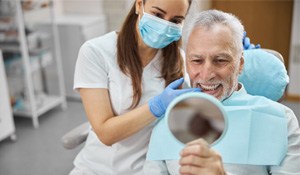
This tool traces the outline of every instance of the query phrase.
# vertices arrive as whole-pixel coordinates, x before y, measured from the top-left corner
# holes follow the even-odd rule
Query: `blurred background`
[[[73,167],[72,162],[82,146],[72,150],[64,149],[60,140],[63,135],[83,122],[87,121],[79,95],[72,90],[75,64],[80,46],[87,40],[104,34],[113,30],[118,31],[127,13],[135,0],[1,0],[0,1],[0,110],[0,175],[16,175],[21,174],[26,175],[55,174],[60,175],[67,174]],[[276,50],[282,54],[290,79],[285,96],[282,103],[293,109],[299,120],[300,114],[300,1],[294,0],[194,0],[189,15],[207,9],[217,9],[232,13],[240,18],[244,25],[251,43],[259,44],[264,48]]]

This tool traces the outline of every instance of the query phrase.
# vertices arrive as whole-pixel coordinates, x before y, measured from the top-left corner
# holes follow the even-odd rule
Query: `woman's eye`
[[[181,24],[182,22],[183,21],[178,19],[174,19],[169,22],[171,22],[177,24]]]
[[[160,18],[163,18],[163,15],[160,13],[158,13],[154,12],[153,15]]]

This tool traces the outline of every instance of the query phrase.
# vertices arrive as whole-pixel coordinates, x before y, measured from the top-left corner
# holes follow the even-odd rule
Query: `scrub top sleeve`
[[[101,53],[101,50],[95,46],[91,44],[93,43],[86,42],[80,48],[77,60],[75,69],[74,82],[74,90],[78,90],[80,88],[108,88],[108,70],[104,59]]]

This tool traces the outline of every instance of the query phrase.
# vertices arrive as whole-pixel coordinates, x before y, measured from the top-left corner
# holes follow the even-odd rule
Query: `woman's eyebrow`
[[[162,13],[167,14],[165,13],[167,12],[162,9],[156,6],[152,6],[152,8],[154,8],[162,12]]]
[[[184,16],[174,16],[174,18],[182,19],[186,19],[185,18]]]
[[[168,13],[164,10],[156,6],[152,6],[152,8],[154,8],[158,10],[164,14],[166,14]],[[186,19],[185,18],[184,16],[174,16],[174,18]]]

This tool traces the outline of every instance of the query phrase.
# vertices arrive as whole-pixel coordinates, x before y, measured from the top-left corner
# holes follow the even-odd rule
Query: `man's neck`
[[[242,83],[241,85],[238,81],[236,88],[232,91],[230,95],[229,95],[225,98],[221,100],[221,102],[229,98],[230,98],[230,97],[235,91],[239,91],[242,87]]]

